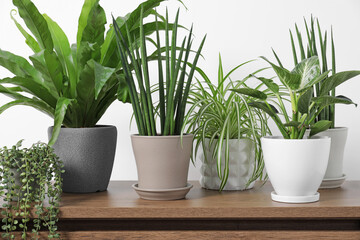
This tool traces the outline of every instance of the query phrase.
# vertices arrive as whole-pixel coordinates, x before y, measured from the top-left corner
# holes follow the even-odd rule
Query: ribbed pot
[[[330,179],[339,178],[343,176],[343,163],[344,153],[347,137],[348,132],[348,128],[344,127],[336,127],[338,128],[329,129],[323,132],[317,134],[317,135],[322,136],[327,136],[331,138],[331,145],[330,152],[329,161],[326,172],[324,178],[325,179]]]
[[[255,153],[254,144],[251,140],[247,139],[229,139],[229,174],[227,182],[223,190],[243,190],[252,188],[254,186],[254,182],[247,187],[246,186],[247,183],[252,176],[253,171],[255,162]],[[200,183],[203,188],[215,190],[219,190],[221,181],[217,173],[217,163],[216,158],[212,157],[216,142],[209,146],[209,139],[205,139],[204,146],[205,144],[205,148],[199,155],[202,165],[200,170],[201,174]],[[221,155],[222,157],[221,168],[224,169],[225,167],[225,144],[224,142]]]
[[[61,128],[59,136],[56,142],[53,146],[55,152],[63,163],[65,171],[62,175],[63,179],[63,192],[74,193],[87,193],[104,191],[107,189],[112,171],[115,154],[117,138],[117,130],[115,126],[100,125],[92,128]],[[49,127],[48,132],[49,140],[51,137],[53,127]]]
[[[281,137],[263,137],[261,140],[266,170],[273,187],[277,195],[289,197],[304,197],[316,195],[325,173],[327,166],[329,156],[331,139],[328,137],[316,136],[310,139],[284,139]]]
[[[138,180],[138,187],[144,189],[169,189],[182,188],[187,186],[187,182],[190,158],[192,146],[193,135],[184,135],[181,142],[180,136],[146,136],[132,135],[131,137],[133,150],[137,166]]]

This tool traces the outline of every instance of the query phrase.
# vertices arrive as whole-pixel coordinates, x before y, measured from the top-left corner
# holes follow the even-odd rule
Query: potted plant
[[[62,191],[62,180],[61,176],[63,166],[51,147],[42,143],[37,143],[28,148],[21,148],[22,141],[19,141],[16,145],[11,148],[4,147],[0,149],[0,167],[2,170],[2,174],[0,178],[0,196],[4,202],[1,214],[2,216],[2,239],[13,239],[18,236],[14,232],[20,230],[22,239],[29,237],[32,239],[40,239],[39,232],[44,226],[48,231],[48,239],[56,238],[60,239],[60,235],[57,231],[57,225],[59,209],[59,204]],[[34,220],[30,223],[31,218]]]
[[[264,163],[261,148],[260,137],[270,134],[267,124],[267,118],[263,117],[259,110],[248,106],[251,98],[246,96],[244,97],[231,92],[230,89],[235,88],[245,87],[249,76],[240,81],[231,81],[231,74],[238,69],[252,61],[245,62],[232,69],[227,73],[224,73],[220,54],[219,59],[218,78],[217,85],[212,83],[210,79],[201,69],[197,69],[202,77],[203,81],[198,81],[194,88],[190,93],[189,100],[191,107],[186,117],[187,127],[187,132],[194,134],[194,138],[193,159],[200,158],[202,165],[200,169],[201,174],[200,183],[203,188],[215,190],[243,190],[252,188],[255,181],[259,178],[263,178]]]
[[[277,66],[263,57],[271,66],[282,84],[285,88],[286,92],[280,91],[280,86],[270,79],[259,77],[257,78],[273,93],[274,97],[268,99],[268,95],[257,89],[246,88],[234,89],[233,91],[250,96],[261,101],[255,101],[250,104],[253,107],[261,109],[271,117],[274,121],[281,133],[282,137],[273,136],[263,137],[261,140],[266,170],[275,191],[271,195],[274,201],[298,203],[303,202],[312,202],[320,200],[317,192],[326,171],[330,149],[330,137],[313,135],[326,130],[331,126],[331,121],[323,120],[314,123],[314,119],[318,116],[325,107],[335,103],[354,104],[351,100],[341,96],[334,96],[322,95],[315,97],[313,95],[313,86],[317,83],[322,82],[320,92],[326,92],[333,89],[343,81],[348,80],[339,75],[334,74],[332,78],[325,78],[329,74],[329,70],[321,74],[319,60],[317,56],[313,56],[305,59],[298,63],[292,71],[290,71],[281,66]],[[291,114],[288,113],[285,107],[285,100],[290,100],[291,106]],[[309,138],[304,138],[305,133],[307,128],[311,129]],[[276,103],[279,109],[280,113],[277,110],[271,103]],[[278,116],[283,115],[283,120]]]
[[[17,27],[24,36],[27,44],[33,51],[35,55],[30,56],[31,64],[24,58],[0,49],[0,64],[16,76],[0,79],[0,92],[15,100],[0,107],[0,112],[16,105],[25,105],[33,107],[45,113],[54,119],[54,126],[48,129],[49,142],[65,165],[64,182],[63,191],[81,193],[103,191],[107,189],[112,170],[116,147],[117,131],[115,126],[96,125],[109,106],[117,99],[125,103],[130,102],[129,93],[117,50],[114,29],[112,25],[105,35],[106,16],[98,0],[85,0],[79,20],[76,44],[70,45],[67,37],[58,24],[45,14],[40,14],[35,5],[29,0],[14,0],[13,2],[31,33],[29,33],[12,17]],[[148,0],[126,16],[115,18],[119,26],[126,36],[125,23],[131,29],[131,33],[138,33],[139,26],[140,8],[144,9],[141,18],[156,14],[153,8],[159,5],[163,0]],[[146,28],[145,35],[150,35],[155,29],[154,22],[148,22]],[[136,35],[131,44],[139,40],[140,36]],[[158,23],[158,29],[164,29],[164,24]],[[11,83],[11,87],[4,86]]]
[[[131,136],[132,144],[137,166],[138,176],[138,184],[133,186],[142,198],[153,200],[168,200],[184,198],[192,186],[187,183],[188,172],[193,135],[189,134],[180,135],[183,126],[187,100],[196,65],[205,40],[203,39],[192,63],[191,71],[186,73],[192,42],[192,27],[188,36],[183,39],[181,47],[177,46],[178,23],[179,11],[177,13],[171,36],[168,18],[168,13],[166,13],[165,26],[165,56],[162,56],[159,28],[159,23],[156,17],[156,39],[155,43],[158,54],[158,88],[159,98],[157,106],[153,99],[149,73],[147,50],[145,39],[145,30],[142,18],[145,9],[141,9],[139,24],[140,51],[126,43],[126,38],[114,19],[114,23],[119,53],[124,70],[125,78],[129,87],[130,96],[135,118],[139,133]],[[157,114],[160,119],[160,129],[158,133],[155,118]],[[127,27],[127,37],[132,38],[128,31],[131,28]],[[165,67],[163,67],[163,59],[165,59]],[[137,81],[134,80],[133,71]]]
[[[294,62],[296,65],[299,57],[302,61],[305,57],[318,56],[321,60],[321,66],[322,64],[321,73],[328,71],[330,62],[331,60],[331,72],[330,79],[335,74],[337,69],[336,66],[335,48],[333,35],[333,31],[331,28],[330,40],[328,45],[328,37],[327,31],[323,32],[322,33],[318,18],[316,22],[312,16],[311,17],[309,26],[306,20],[303,21],[306,29],[307,42],[306,43],[307,54],[305,54],[304,45],[302,41],[302,35],[296,24],[295,26],[299,52],[296,51],[295,44],[291,30],[290,33]],[[332,122],[332,123],[329,129],[318,134],[318,135],[331,137],[331,147],[329,161],[321,188],[333,188],[340,187],[345,180],[346,176],[343,172],[343,161],[344,153],[348,130],[348,127],[337,127],[335,124],[335,105],[333,104],[324,108],[315,120],[315,122],[322,120],[327,120]],[[331,96],[336,96],[336,88],[332,89],[325,89],[323,93],[320,93],[320,87],[322,83],[321,82],[314,85],[314,96],[324,95]],[[342,75],[345,78],[351,78],[358,75],[360,71],[348,71],[344,72],[338,72],[338,75]],[[328,60],[327,50],[330,44],[331,50],[331,58],[329,62]]]

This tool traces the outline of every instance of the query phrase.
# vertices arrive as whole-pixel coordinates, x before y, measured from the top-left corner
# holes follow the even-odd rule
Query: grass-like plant
[[[0,179],[0,196],[4,202],[1,214],[2,216],[2,239],[16,239],[15,231],[22,231],[21,239],[41,239],[39,234],[44,228],[48,230],[48,238],[51,239],[55,238],[60,240],[60,235],[57,229],[59,206],[62,190],[62,180],[61,175],[63,166],[59,159],[55,154],[52,148],[45,144],[41,143],[34,144],[31,148],[21,148],[22,141],[19,141],[16,145],[11,148],[3,147],[0,151],[0,168],[2,172]],[[30,223],[31,218],[34,220]]]
[[[218,174],[221,181],[219,191],[223,190],[227,182],[230,167],[229,162],[230,155],[229,150],[229,143],[231,139],[249,139],[254,143],[255,159],[253,173],[247,184],[247,186],[259,178],[263,178],[264,163],[261,148],[260,138],[270,133],[267,123],[267,119],[263,115],[258,109],[250,108],[248,104],[252,98],[238,95],[230,91],[230,89],[243,87],[247,87],[246,82],[251,77],[247,77],[239,81],[231,81],[231,74],[238,69],[252,61],[242,63],[229,71],[228,73],[224,73],[220,54],[219,56],[218,80],[216,84],[212,83],[206,73],[199,68],[196,69],[202,77],[202,81],[198,80],[190,94],[189,101],[191,107],[186,117],[187,126],[183,126],[183,131],[194,134],[194,139],[195,145],[193,152],[192,159],[196,158],[199,148],[206,149],[205,141],[209,140],[209,146],[213,146],[212,158],[216,159]],[[205,161],[209,161],[206,156],[204,153]],[[252,73],[255,74],[261,71],[262,69]],[[223,163],[225,168],[221,169]],[[221,154],[224,150],[225,155]]]
[[[336,60],[335,47],[332,27],[328,38],[328,32],[326,31],[322,32],[320,24],[318,19],[315,20],[312,15],[308,23],[304,17],[304,26],[306,30],[306,34],[304,39],[296,23],[295,28],[297,41],[295,41],[291,29],[290,32],[290,38],[294,64],[297,65],[299,61],[315,56],[319,57],[321,65],[321,73],[324,73],[330,70],[328,77],[330,77],[336,73]],[[315,119],[315,121],[325,120],[332,121],[330,129],[335,127],[335,105],[332,104],[325,107]],[[325,94],[334,97],[336,96],[336,87],[327,93],[321,92],[322,80],[314,85],[314,96],[317,97]],[[337,76],[343,75],[343,78],[351,78],[360,74],[356,71],[347,71],[345,72],[339,72]],[[328,52],[329,47],[331,52],[331,58],[329,57]],[[278,58],[279,64],[282,64]]]
[[[177,46],[178,23],[179,11],[178,11],[173,25],[171,31],[167,13],[166,11],[165,28],[165,47],[161,48],[160,34],[159,29],[160,23],[156,17],[155,25],[156,27],[156,42],[152,41],[156,45],[158,56],[158,90],[159,96],[158,107],[156,107],[153,101],[148,64],[149,60],[147,53],[147,48],[145,38],[145,26],[142,19],[145,10],[141,10],[139,23],[140,48],[135,47],[127,44],[126,35],[130,43],[134,37],[129,31],[131,27],[126,25],[126,34],[125,36],[114,19],[114,23],[118,46],[119,53],[124,70],[125,78],[129,87],[129,92],[139,135],[147,136],[166,135],[180,135],[181,130],[184,123],[185,111],[192,80],[199,57],[206,38],[204,37],[191,65],[190,71],[187,74],[187,68],[192,45],[192,27],[188,36],[183,39],[181,47]],[[160,122],[161,130],[159,133],[156,128],[156,115],[160,115]],[[165,56],[162,56],[161,50],[165,48]],[[137,82],[134,79],[132,69],[134,72]],[[163,60],[165,60],[165,69],[163,66]]]
[[[287,90],[287,95],[280,94],[280,87],[271,79],[260,77],[256,77],[277,97],[274,99],[268,99],[268,95],[258,89],[246,88],[233,89],[235,92],[249,96],[257,100],[251,103],[251,106],[262,110],[268,114],[274,121],[285,139],[303,139],[306,129],[310,129],[310,137],[320,132],[327,130],[331,125],[331,121],[327,120],[321,120],[314,123],[315,118],[329,105],[340,103],[343,104],[354,104],[351,100],[343,96],[329,96],[327,93],[331,91],[340,84],[351,78],[352,74],[340,73],[334,74],[330,77],[327,77],[330,70],[321,73],[319,60],[317,56],[313,56],[305,59],[298,63],[292,71],[287,70],[282,66],[278,66],[263,57],[262,58],[270,64],[282,84]],[[317,97],[313,97],[313,89],[316,84],[321,82],[321,86]],[[291,104],[291,111],[289,114],[284,104],[286,100],[290,100]],[[278,110],[271,104],[274,101],[280,110],[280,115],[283,116],[283,121],[278,115]],[[360,71],[352,71],[357,74],[360,74]]]
[[[13,4],[18,8],[18,12],[31,33],[26,30],[12,17],[17,27],[25,38],[28,46],[33,50],[34,54],[29,57],[32,64],[22,57],[0,49],[0,65],[11,72],[16,76],[0,79],[0,92],[14,99],[14,100],[0,107],[0,113],[11,107],[18,105],[30,106],[45,113],[54,119],[54,129],[49,144],[54,144],[62,126],[74,128],[94,127],[110,105],[117,99],[126,102],[130,102],[129,93],[117,48],[116,39],[113,26],[105,33],[106,18],[105,13],[98,0],[85,0],[79,19],[76,44],[70,45],[67,37],[58,24],[45,14],[41,14],[33,3],[29,0],[13,0]],[[140,41],[139,28],[139,20],[150,15],[158,15],[154,10],[163,0],[147,0],[139,5],[135,10],[123,17],[119,17],[114,21],[125,37],[126,45],[136,48],[136,42]],[[151,34],[157,29],[162,30],[166,27],[163,23],[148,22],[142,26],[142,38]],[[131,33],[131,38],[126,36]]]

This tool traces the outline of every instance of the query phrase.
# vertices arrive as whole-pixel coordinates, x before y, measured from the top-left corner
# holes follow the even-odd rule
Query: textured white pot
[[[255,154],[254,145],[252,141],[247,139],[231,139],[229,142],[229,174],[227,182],[223,190],[242,190],[249,189],[253,187],[254,183],[251,183],[246,189],[246,184],[251,177],[253,172],[255,159]],[[217,168],[216,159],[212,158],[212,153],[215,146],[214,142],[210,147],[209,145],[209,139],[205,139],[205,148],[199,155],[202,165],[200,170],[201,174],[200,183],[203,188],[215,190],[219,190],[221,182],[218,176],[217,172]],[[222,159],[225,159],[225,146],[223,146],[222,153]],[[222,161],[222,169],[226,168],[225,167],[225,161]],[[206,153],[206,161],[204,155]]]
[[[310,139],[284,139],[281,137],[273,137],[269,136],[261,139],[265,165],[269,178],[275,191],[271,194],[274,201],[297,203],[319,201],[319,194],[317,191],[321,183],[326,171],[329,156],[331,139],[329,137],[317,136]]]
[[[348,132],[348,128],[344,127],[337,127],[339,128],[330,129],[320,133],[316,135],[321,136],[327,136],[331,138],[331,146],[329,160],[326,172],[324,178],[324,179],[328,179],[341,178],[343,175],[343,161],[344,153],[347,137]]]

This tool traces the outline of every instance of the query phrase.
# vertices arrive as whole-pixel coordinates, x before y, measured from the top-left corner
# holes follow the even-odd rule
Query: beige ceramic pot
[[[183,188],[187,186],[187,182],[191,151],[192,147],[193,135],[183,135],[182,142],[180,136],[145,136],[133,135],[131,136],[132,144],[136,162],[138,175],[138,188],[145,189],[150,189],[154,190],[159,189],[172,189]]]

